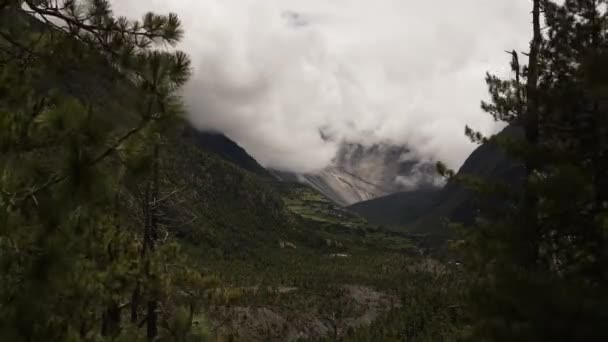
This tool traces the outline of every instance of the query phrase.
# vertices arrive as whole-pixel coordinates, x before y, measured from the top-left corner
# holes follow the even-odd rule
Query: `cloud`
[[[474,147],[463,134],[466,123],[485,132],[495,131],[499,126],[479,110],[479,103],[486,95],[484,76],[486,71],[506,72],[509,56],[503,51],[513,49],[526,50],[529,33],[529,0],[446,0],[430,1],[384,0],[122,0],[114,1],[116,13],[138,17],[145,10],[178,13],[184,23],[186,36],[180,48],[191,54],[196,72],[184,93],[192,122],[200,128],[222,131],[243,146],[265,166],[302,172],[318,170],[330,164],[343,141],[371,144],[382,142],[407,145],[415,154],[431,160],[442,160],[452,167],[458,168]]]
[[[434,165],[421,162],[412,167],[411,171],[406,175],[400,175],[396,176],[395,182],[401,186],[403,191],[408,191],[420,188],[421,187],[442,187],[445,183],[445,178],[439,177],[430,169],[434,167]]]

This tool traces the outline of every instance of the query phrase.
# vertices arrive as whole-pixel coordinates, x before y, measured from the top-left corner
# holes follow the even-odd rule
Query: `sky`
[[[530,0],[160,0],[113,0],[116,14],[138,19],[147,9],[160,13],[176,12],[184,23],[185,37],[178,47],[193,58],[194,75],[183,91],[190,121],[198,128],[223,132],[242,146],[265,166],[289,171],[314,172],[330,165],[340,145],[345,142],[367,145],[382,143],[405,145],[420,160],[442,161],[452,168],[458,168],[475,147],[464,135],[465,124],[489,134],[502,127],[480,110],[480,101],[488,97],[484,79],[486,71],[502,75],[508,74],[509,56],[505,50],[526,51],[530,35]]]

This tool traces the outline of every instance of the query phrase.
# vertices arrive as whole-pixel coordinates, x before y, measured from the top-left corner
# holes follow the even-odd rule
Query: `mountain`
[[[441,181],[435,170],[434,163],[417,160],[406,147],[387,144],[378,144],[366,146],[360,144],[344,143],[330,166],[319,172],[311,174],[302,174],[276,171],[272,172],[280,179],[288,181],[295,181],[307,184],[331,199],[338,204],[345,206],[407,190],[437,188]]]
[[[209,131],[202,131],[188,126],[184,131],[184,137],[188,139],[202,150],[215,155],[243,169],[263,177],[272,177],[270,173],[262,166],[243,148],[225,135],[221,133]]]
[[[434,165],[429,162],[421,162],[411,157],[410,151],[406,147],[383,144],[378,144],[370,146],[364,146],[360,144],[344,144],[330,167],[314,174],[285,172],[276,170],[267,170],[254,159],[247,151],[225,135],[221,133],[209,131],[200,131],[193,128],[187,128],[183,135],[201,149],[241,168],[266,179],[277,179],[284,182],[306,184],[341,206],[347,206],[355,203],[377,198],[411,189],[420,189],[424,191],[436,189],[439,182],[439,178],[434,169]]]
[[[372,223],[385,225],[414,232],[423,233],[434,232],[445,233],[445,221],[467,224],[472,223],[479,208],[474,192],[468,189],[463,185],[456,182],[449,182],[442,189],[434,191],[423,189],[404,192],[352,205],[348,209],[364,217]],[[457,172],[459,176],[467,175],[487,180],[501,180],[511,184],[516,184],[521,181],[523,170],[522,165],[511,160],[491,142],[480,145],[468,158]],[[493,138],[496,139],[516,139],[521,136],[521,129],[514,126],[508,126]]]
[[[413,191],[401,192],[362,202],[357,203],[345,208],[365,218],[371,223],[386,226],[399,226],[404,222],[408,222],[417,218],[424,214],[434,203],[441,190],[438,188],[428,188]]]

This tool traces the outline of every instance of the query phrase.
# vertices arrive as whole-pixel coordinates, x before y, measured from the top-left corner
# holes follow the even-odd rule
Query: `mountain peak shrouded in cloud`
[[[406,146],[416,155],[429,160],[440,160],[457,169],[474,147],[462,133],[466,124],[486,132],[497,131],[497,125],[480,111],[479,104],[486,94],[485,71],[504,72],[509,56],[503,52],[512,49],[525,50],[528,42],[529,0],[404,1],[400,0],[153,0],[114,0],[114,8],[119,15],[140,16],[140,9],[177,12],[184,24],[186,35],[180,48],[191,54],[195,73],[184,94],[192,122],[199,127],[223,132],[248,150],[266,167],[301,172],[313,172],[329,166],[344,141],[368,145],[387,143]]]

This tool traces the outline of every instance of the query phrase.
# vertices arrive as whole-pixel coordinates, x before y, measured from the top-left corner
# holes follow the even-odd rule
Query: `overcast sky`
[[[369,144],[384,142],[407,145],[420,158],[443,161],[457,169],[474,148],[463,134],[465,124],[486,132],[499,129],[489,116],[481,112],[478,103],[487,96],[484,78],[486,70],[505,74],[510,59],[505,50],[525,50],[529,38],[530,0],[171,0],[114,0],[116,14],[139,17],[146,10],[179,13],[187,33],[180,47],[191,55],[196,73],[184,92],[191,119],[198,127],[222,131],[244,147],[265,166],[296,171],[312,171],[329,165],[341,141]]]

